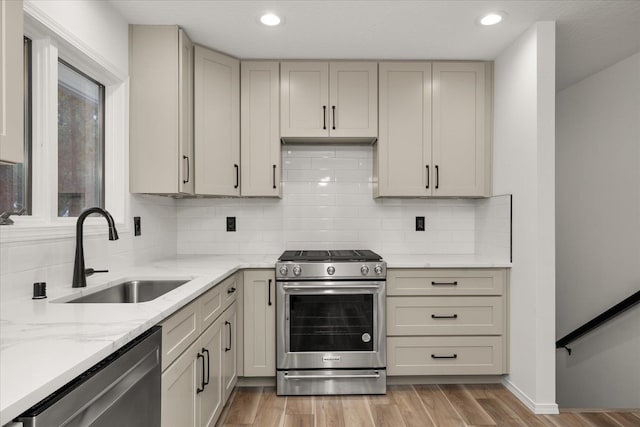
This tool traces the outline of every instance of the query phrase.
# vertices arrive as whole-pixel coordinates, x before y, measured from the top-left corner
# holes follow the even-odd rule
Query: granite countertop
[[[279,255],[202,255],[198,256],[180,256],[129,269],[100,285],[91,285],[80,291],[69,287],[52,289],[45,300],[14,300],[0,307],[0,426],[9,422],[21,413],[148,329],[161,321],[238,270],[250,268],[273,268]],[[190,282],[152,301],[136,304],[64,304],[60,302],[82,294],[91,293],[114,282],[133,278],[190,278]],[[511,267],[509,262],[478,257],[471,255],[390,255],[384,256],[389,268],[466,268]]]

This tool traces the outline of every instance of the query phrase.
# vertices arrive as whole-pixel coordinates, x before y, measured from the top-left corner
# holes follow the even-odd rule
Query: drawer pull
[[[431,284],[433,286],[457,286],[458,284],[458,282],[457,281],[449,282],[438,282],[432,281]]]
[[[457,359],[457,354],[455,354],[448,356],[440,356],[433,354],[431,354],[431,358],[434,359]]]
[[[433,319],[457,319],[457,314],[449,315],[436,315],[432,314],[431,317]]]
[[[227,292],[228,294],[232,294],[236,292],[237,289],[234,287],[230,287],[232,288],[228,288]]]

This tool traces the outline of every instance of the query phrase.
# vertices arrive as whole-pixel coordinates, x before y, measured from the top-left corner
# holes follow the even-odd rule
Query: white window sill
[[[60,218],[54,222],[47,223],[43,220],[37,218],[27,217],[18,217],[12,216],[13,225],[4,225],[0,226],[0,244],[28,242],[72,238],[76,238],[76,224],[77,218]],[[87,218],[83,227],[83,236],[108,235],[108,228],[105,218]],[[128,224],[122,223],[116,223],[116,227],[119,235],[127,235],[130,231]]]

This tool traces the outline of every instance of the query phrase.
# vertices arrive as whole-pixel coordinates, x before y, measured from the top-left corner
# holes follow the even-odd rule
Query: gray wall
[[[557,316],[556,331],[559,338],[640,289],[640,52],[562,91],[557,94],[556,181],[556,310]],[[611,322],[583,337],[572,345],[573,355],[569,356],[564,350],[557,350],[557,399],[561,408],[640,408],[640,306],[636,306]]]

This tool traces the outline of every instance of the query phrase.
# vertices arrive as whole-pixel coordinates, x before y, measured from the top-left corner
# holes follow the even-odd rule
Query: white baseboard
[[[537,403],[532,400],[519,388],[515,385],[507,378],[502,378],[502,384],[517,398],[528,408],[535,414],[540,415],[547,414],[554,415],[559,414],[559,409],[557,403]]]

